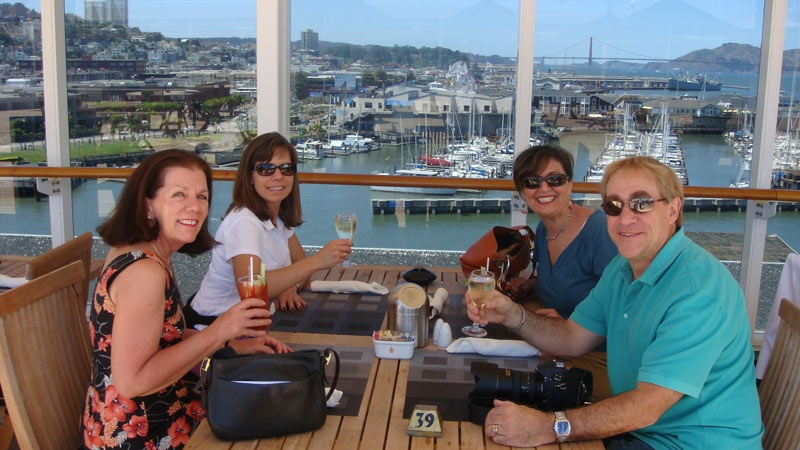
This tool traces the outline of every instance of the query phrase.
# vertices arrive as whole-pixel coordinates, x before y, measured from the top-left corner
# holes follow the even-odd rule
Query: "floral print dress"
[[[115,304],[108,294],[108,288],[118,274],[133,263],[144,258],[150,258],[165,266],[158,257],[149,252],[135,251],[119,255],[105,267],[98,282],[92,302],[90,316],[90,335],[93,353],[92,372],[81,426],[86,449],[167,449],[182,448],[205,414],[197,394],[181,381],[150,395],[130,399],[122,396],[116,391],[111,375],[112,330],[115,316]],[[185,328],[185,321],[181,309],[181,298],[174,278],[169,271],[165,291],[164,319],[159,348],[166,348],[181,341]]]

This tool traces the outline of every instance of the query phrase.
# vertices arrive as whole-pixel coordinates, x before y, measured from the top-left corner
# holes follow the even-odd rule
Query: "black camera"
[[[591,372],[577,368],[566,369],[564,363],[552,360],[540,362],[535,372],[521,372],[508,369],[501,369],[495,364],[475,361],[471,362],[471,372],[475,379],[476,384],[470,398],[492,398],[509,400],[545,411],[556,411],[588,404],[591,399],[593,381]]]

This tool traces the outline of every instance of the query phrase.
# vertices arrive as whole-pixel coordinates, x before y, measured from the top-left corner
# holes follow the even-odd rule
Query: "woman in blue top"
[[[529,147],[515,159],[513,177],[516,188],[529,207],[540,219],[535,231],[534,248],[532,254],[533,273],[529,279],[515,278],[510,280],[510,288],[515,299],[533,302],[534,313],[567,319],[572,313],[576,305],[582,301],[595,286],[607,264],[619,253],[608,235],[605,214],[601,211],[574,204],[571,199],[574,161],[572,155],[562,148],[551,145]],[[604,352],[594,352],[589,358],[595,361],[588,365],[578,360],[572,361],[573,365],[592,370],[595,381],[595,401],[611,391],[607,390],[607,378]]]

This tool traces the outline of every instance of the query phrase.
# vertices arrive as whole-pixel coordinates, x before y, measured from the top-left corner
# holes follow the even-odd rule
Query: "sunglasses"
[[[551,174],[545,177],[533,176],[527,177],[522,180],[525,187],[531,189],[539,189],[543,182],[547,182],[550,187],[558,187],[563,185],[570,179],[567,175],[563,174]]]
[[[263,162],[256,165],[255,169],[259,176],[272,176],[278,169],[282,175],[287,176],[292,176],[296,174],[297,170],[297,165],[290,163],[285,163],[280,165],[276,165],[271,163]]]
[[[621,200],[608,200],[602,203],[601,207],[608,216],[619,216],[622,212],[623,208],[627,204],[634,213],[641,214],[651,212],[655,207],[655,203],[660,201],[667,202],[669,201],[663,198],[655,199],[648,197],[641,197],[639,198],[634,198],[626,202]]]

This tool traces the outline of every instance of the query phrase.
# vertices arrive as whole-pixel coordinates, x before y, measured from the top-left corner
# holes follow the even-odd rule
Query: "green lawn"
[[[70,151],[70,159],[82,158],[95,156],[137,152],[143,150],[140,144],[145,145],[140,141],[112,141],[93,144],[72,144]],[[168,145],[180,148],[188,148],[196,143],[203,142],[213,143],[223,139],[223,134],[205,134],[199,137],[180,138],[176,139],[168,138],[149,138],[147,141],[156,148],[163,148]],[[6,153],[0,153],[0,157],[4,159],[12,159],[17,157],[21,157],[26,161],[34,164],[46,161],[45,151],[38,147],[36,150],[19,150]]]

